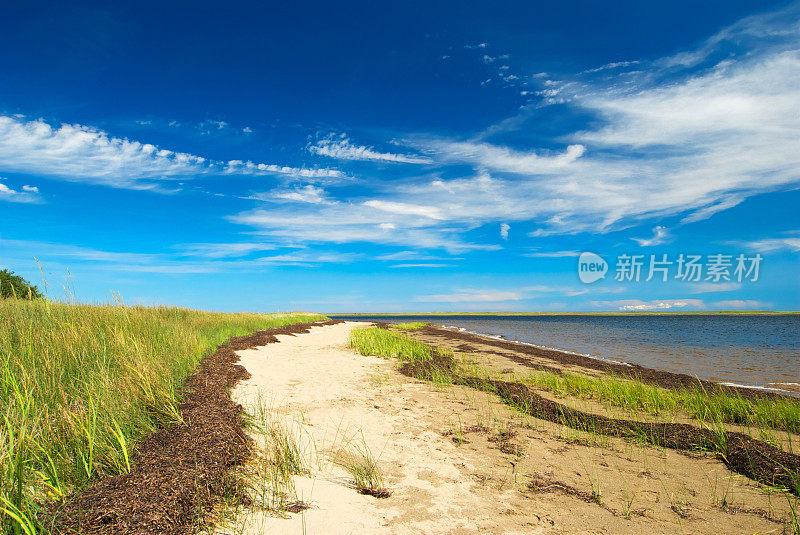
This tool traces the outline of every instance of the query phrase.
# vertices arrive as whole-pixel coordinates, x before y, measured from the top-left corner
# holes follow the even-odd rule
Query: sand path
[[[233,392],[233,398],[253,414],[261,403],[285,416],[294,430],[300,429],[301,442],[311,465],[311,477],[296,476],[297,497],[313,505],[310,509],[283,519],[266,513],[248,512],[239,519],[235,531],[249,533],[315,533],[335,534],[362,533],[515,533],[499,525],[497,517],[509,509],[498,494],[479,487],[452,441],[437,430],[448,428],[448,422],[433,422],[423,408],[431,389],[427,384],[398,380],[394,364],[382,358],[360,356],[346,346],[350,329],[368,324],[348,322],[332,326],[312,328],[310,333],[296,336],[278,336],[280,342],[257,349],[237,352],[252,378],[239,384]],[[347,484],[350,477],[345,471],[325,461],[326,451],[347,448],[348,442],[356,449],[365,444],[377,459],[392,495],[387,500],[359,494]],[[530,527],[519,532],[531,533]]]
[[[721,521],[728,532],[779,532],[783,527],[752,515],[732,515],[707,505],[692,505],[692,520],[677,515],[665,496],[694,495],[698,479],[731,476],[717,461],[692,459],[677,454],[609,442],[610,450],[580,446],[553,427],[519,426],[516,441],[524,445],[524,456],[501,452],[492,437],[513,415],[492,396],[467,389],[440,388],[399,375],[394,361],[358,355],[346,346],[351,329],[370,324],[349,322],[313,328],[306,335],[278,335],[279,342],[238,353],[252,377],[235,387],[232,397],[253,415],[265,406],[299,438],[311,474],[294,478],[298,498],[312,505],[302,513],[288,513],[285,519],[253,508],[242,512],[235,521],[218,529],[217,533],[308,533],[313,534],[402,533],[673,533],[682,531],[718,534]],[[391,497],[380,499],[360,494],[350,486],[351,475],[329,461],[331,452],[367,448],[378,461]],[[588,487],[588,478],[603,479],[604,507],[558,492],[532,493],[525,487],[532,473],[549,475],[578,487]],[[607,498],[622,503],[622,496],[636,489],[634,508],[641,508],[641,514],[623,518],[618,504],[605,505]],[[477,423],[488,427],[482,431],[468,430]],[[452,439],[457,435],[466,438],[460,445]],[[712,501],[703,495],[703,504]]]

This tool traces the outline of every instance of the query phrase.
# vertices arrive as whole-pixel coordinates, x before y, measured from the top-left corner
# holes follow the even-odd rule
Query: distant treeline
[[[0,298],[12,298],[35,299],[42,298],[43,295],[36,286],[31,284],[20,276],[7,269],[0,270]]]

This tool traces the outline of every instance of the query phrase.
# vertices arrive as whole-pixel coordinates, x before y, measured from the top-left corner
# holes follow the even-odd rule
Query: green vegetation
[[[177,406],[183,381],[203,356],[232,336],[293,323],[324,319],[320,315],[294,314],[220,314],[176,308],[72,305],[35,300],[0,299],[0,409],[3,419],[0,429],[0,514],[0,532],[26,533],[34,527],[32,520],[38,502],[58,499],[84,487],[98,476],[129,471],[132,445],[147,433],[180,420]]]
[[[402,360],[418,361],[430,358],[433,353],[432,348],[408,337],[401,333],[375,327],[360,329],[354,329],[350,336],[350,346],[356,348],[361,355],[375,355],[387,358],[398,358]]]
[[[569,396],[587,399],[593,399],[632,411],[644,412],[654,416],[683,414],[714,426],[724,422],[754,427],[761,430],[778,429],[800,434],[800,402],[786,398],[771,398],[745,399],[736,393],[710,392],[700,388],[681,390],[670,390],[636,381],[608,375],[593,377],[566,372],[559,374],[542,370],[521,379],[528,385],[551,392],[562,397]],[[350,344],[363,355],[373,355],[411,361],[426,360],[434,354],[433,348],[400,333],[373,327],[355,330],[351,334]],[[459,374],[480,380],[492,378],[492,374],[472,360],[464,359],[460,364]],[[439,383],[453,382],[451,376],[447,382],[442,369],[434,367],[426,372],[426,379]]]
[[[391,325],[392,328],[409,331],[420,330],[431,324],[427,322],[408,322],[406,323],[399,323]]]
[[[596,400],[632,411],[644,412],[654,416],[682,413],[692,418],[709,423],[723,422],[758,428],[773,428],[800,434],[800,402],[785,398],[770,398],[746,399],[734,392],[724,393],[717,391],[709,392],[702,388],[671,390],[609,375],[593,377],[565,372],[561,374],[544,371],[535,373],[523,379],[525,383],[553,393],[561,397],[570,396]]]
[[[305,510],[309,506],[298,500],[293,476],[308,473],[307,462],[299,438],[299,428],[288,424],[279,414],[270,409],[263,399],[259,398],[256,407],[255,414],[248,415],[247,419],[252,431],[257,434],[254,457],[242,468],[244,485],[243,492],[250,497],[252,508],[259,508],[283,516],[289,511]],[[240,503],[237,496],[234,503]]]
[[[16,275],[8,269],[4,269],[0,271],[0,298],[5,299],[12,298],[29,299],[27,300],[43,298],[43,296],[36,286],[29,283],[20,276]]]
[[[361,442],[348,444],[333,455],[331,459],[333,463],[346,470],[353,478],[352,484],[361,494],[365,494],[380,498],[386,498],[391,494],[386,488],[377,461],[368,448],[362,434]]]

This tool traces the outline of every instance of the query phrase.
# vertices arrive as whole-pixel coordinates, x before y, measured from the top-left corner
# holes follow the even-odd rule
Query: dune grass
[[[360,442],[351,441],[331,456],[331,461],[348,472],[352,477],[352,485],[359,493],[385,499],[391,495],[385,486],[382,474],[376,459],[368,447],[362,433]]]
[[[424,360],[431,357],[433,353],[432,348],[401,333],[376,327],[357,329],[352,330],[350,336],[350,346],[356,349],[362,355],[375,355],[387,358],[395,358],[413,361]]]
[[[391,327],[397,329],[408,331],[413,331],[420,330],[431,324],[427,322],[407,322],[405,323],[400,323],[392,324]]]
[[[182,382],[203,356],[230,337],[299,322],[320,320],[323,316],[303,314],[223,314],[176,308],[112,305],[96,306],[7,299],[0,301],[0,408],[3,420],[0,430],[0,532],[25,533],[36,528],[34,518],[37,502],[56,500],[84,487],[99,475],[124,473],[130,470],[132,445],[142,436],[179,420],[178,406]]]

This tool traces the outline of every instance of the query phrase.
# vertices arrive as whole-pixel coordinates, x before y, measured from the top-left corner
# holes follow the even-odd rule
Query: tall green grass
[[[800,433],[800,401],[788,398],[744,398],[737,392],[709,391],[701,387],[676,390],[670,390],[636,381],[609,375],[592,377],[565,372],[558,374],[542,370],[524,379],[526,383],[561,396],[571,396],[600,401],[634,412],[645,412],[654,416],[682,414],[700,421],[714,423],[722,422],[741,425],[759,429],[768,428]]]
[[[390,327],[402,330],[411,331],[420,330],[430,325],[430,323],[426,322],[407,322],[403,323],[399,323],[393,324]]]
[[[362,355],[374,355],[386,358],[397,358],[403,360],[415,361],[424,360],[431,357],[433,353],[432,348],[401,333],[376,327],[357,329],[352,330],[350,336],[350,346],[356,349]]]
[[[36,528],[33,518],[38,502],[58,499],[89,484],[94,477],[129,472],[132,445],[144,435],[179,420],[180,385],[202,357],[230,337],[298,322],[320,320],[323,316],[302,314],[226,314],[162,307],[92,306],[6,299],[0,301],[0,513],[0,532],[26,533]]]

